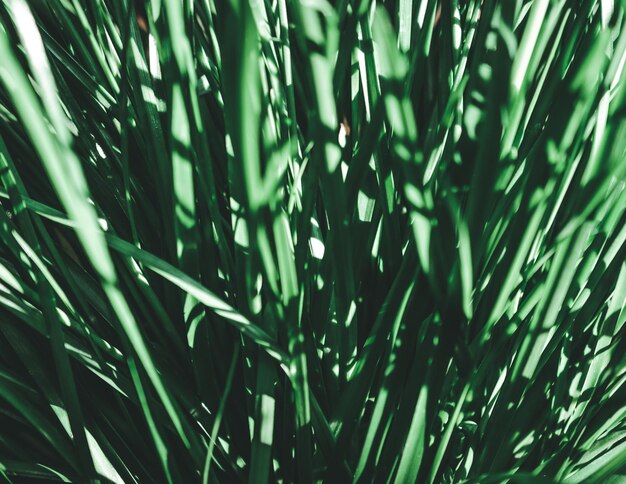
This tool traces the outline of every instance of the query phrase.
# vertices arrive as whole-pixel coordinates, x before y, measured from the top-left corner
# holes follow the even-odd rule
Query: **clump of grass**
[[[481,482],[602,481],[626,466],[626,261],[626,75],[626,2],[589,0],[313,1],[179,0],[3,0],[0,12],[0,476],[8,481],[35,478],[83,482]]]

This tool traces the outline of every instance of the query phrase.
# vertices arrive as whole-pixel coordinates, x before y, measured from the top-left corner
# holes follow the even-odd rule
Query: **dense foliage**
[[[29,478],[114,482],[480,482],[603,481],[626,467],[626,105],[626,0],[1,0],[0,11],[0,479],[21,482]]]

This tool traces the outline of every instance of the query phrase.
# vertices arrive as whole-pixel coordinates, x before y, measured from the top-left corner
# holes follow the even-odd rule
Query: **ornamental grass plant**
[[[1,0],[0,11],[0,479],[7,482],[224,483],[463,483],[622,482],[626,469],[626,0]]]

